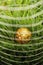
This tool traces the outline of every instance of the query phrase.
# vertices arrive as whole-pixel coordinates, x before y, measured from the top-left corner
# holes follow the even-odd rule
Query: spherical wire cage
[[[0,65],[43,65],[43,0],[0,0]],[[22,44],[16,41],[15,40],[16,31],[20,28],[24,28],[22,27],[29,29],[30,30],[32,35],[31,36],[31,37],[30,41],[26,42]],[[24,40],[26,41],[25,38]]]

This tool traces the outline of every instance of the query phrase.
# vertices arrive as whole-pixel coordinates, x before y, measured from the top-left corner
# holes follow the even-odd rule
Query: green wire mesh
[[[40,65],[38,64],[43,65],[43,0],[0,0],[0,65],[27,65],[25,64],[30,65]],[[16,32],[17,29],[21,27],[25,27],[31,30],[32,34],[31,40],[27,43],[23,44],[20,44],[15,41],[14,40],[14,39]]]

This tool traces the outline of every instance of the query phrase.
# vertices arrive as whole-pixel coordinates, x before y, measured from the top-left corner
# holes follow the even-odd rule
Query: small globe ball
[[[24,43],[30,41],[31,35],[31,31],[26,28],[19,28],[16,33],[15,38],[16,41],[20,43]]]

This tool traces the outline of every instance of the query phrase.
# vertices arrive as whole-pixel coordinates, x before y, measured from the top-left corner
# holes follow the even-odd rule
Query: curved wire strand
[[[0,41],[0,43],[4,44],[8,44],[14,46],[35,46],[43,44],[43,42],[37,43],[33,44],[35,45],[31,44],[23,44],[25,45],[19,44],[11,44],[7,43],[4,41]]]
[[[1,38],[9,39],[10,40],[14,40],[12,41],[16,40],[20,40],[16,38],[12,38],[2,35],[0,35]],[[34,40],[42,39],[43,37],[43,36],[42,36],[35,38],[34,36],[31,40],[30,38],[31,41]],[[30,40],[28,39],[21,39],[24,41]]]
[[[0,28],[0,31],[4,32],[8,33],[7,32],[12,34],[16,34],[16,31],[5,30],[5,29]],[[38,30],[30,33],[34,34],[38,33],[43,32],[43,28],[40,30]]]
[[[43,0],[42,0],[38,2],[37,3],[32,5],[28,5],[24,7],[25,6],[21,7],[12,7],[4,6],[0,6],[1,11],[2,10],[6,10],[15,11],[19,11],[23,10],[21,11],[31,9],[43,4]]]
[[[0,21],[0,24],[8,27],[34,27],[42,24],[43,22],[43,20],[39,22],[34,24],[27,25],[25,24],[26,25],[18,24],[10,24]]]
[[[0,28],[0,30],[5,32],[12,33],[16,33],[16,32],[5,30]],[[40,30],[38,31],[31,32],[34,33],[40,32]],[[43,27],[42,30],[41,31],[43,30]],[[43,21],[42,20],[42,22],[43,22]],[[41,22],[40,23],[41,25]]]
[[[29,57],[27,58],[31,57],[35,57],[41,54],[43,54],[43,51],[37,54],[28,56],[19,56],[8,54],[2,51],[0,51],[0,53],[4,54],[5,55],[11,57],[9,56],[13,57],[14,56],[16,58],[22,58],[22,57],[26,58]]]
[[[13,17],[5,15],[0,14],[0,18],[2,18],[12,20],[25,20],[34,18],[42,14],[43,14],[43,10],[37,13],[32,15],[32,16],[20,17]]]
[[[25,62],[20,61],[16,61],[6,58],[2,56],[1,57],[1,58],[11,62],[23,63],[26,63],[35,61],[39,60],[43,58],[43,56],[40,57],[36,59],[29,61],[23,61]]]
[[[3,60],[0,61],[8,65],[13,65],[9,63],[8,63]]]
[[[34,64],[32,65],[37,65],[42,62],[43,62],[43,60],[39,60],[41,61]]]
[[[30,52],[38,51],[43,49],[43,47],[41,47],[35,50],[24,51],[14,50],[6,48],[7,47],[0,46],[0,48],[10,51],[15,52],[25,53]]]

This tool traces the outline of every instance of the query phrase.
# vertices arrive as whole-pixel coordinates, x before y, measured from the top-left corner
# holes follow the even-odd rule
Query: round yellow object
[[[30,41],[31,35],[30,29],[29,31],[27,28],[19,28],[16,32],[15,40],[18,42],[23,43]]]

